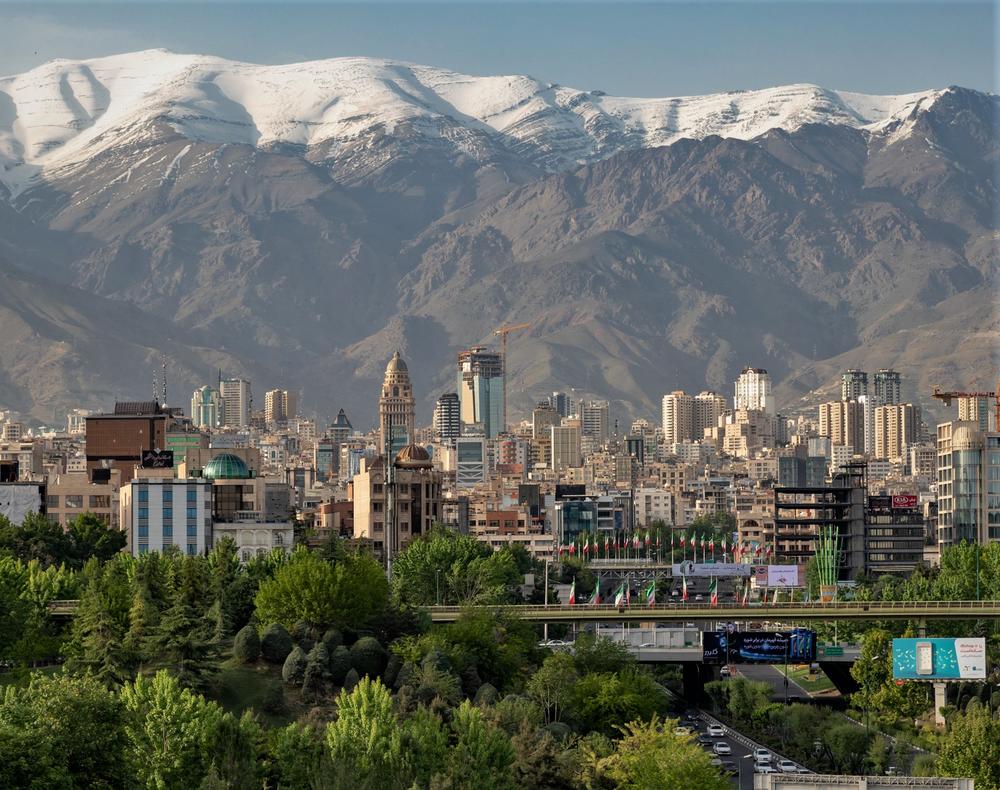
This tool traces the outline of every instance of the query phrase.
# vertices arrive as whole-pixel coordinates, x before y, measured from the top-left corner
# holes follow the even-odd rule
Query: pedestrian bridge
[[[436,606],[426,607],[433,622],[454,622],[466,611],[504,609],[524,620],[542,622],[662,622],[682,623],[698,621],[716,621],[735,622],[768,620],[789,624],[807,623],[816,621],[865,620],[957,620],[1000,619],[1000,601],[872,602],[750,604],[722,603],[713,607],[707,604],[659,604],[652,606],[616,607],[612,605],[514,605],[507,607],[480,607]]]

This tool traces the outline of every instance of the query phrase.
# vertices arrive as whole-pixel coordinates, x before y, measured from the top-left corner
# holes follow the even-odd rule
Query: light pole
[[[440,569],[435,569],[436,587],[436,604],[440,607],[440,585],[439,583]]]

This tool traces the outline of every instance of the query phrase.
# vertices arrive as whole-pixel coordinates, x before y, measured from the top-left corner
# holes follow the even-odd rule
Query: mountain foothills
[[[222,371],[268,385],[301,388],[320,412],[344,405],[361,425],[374,417],[374,397],[385,361],[397,347],[408,359],[426,414],[435,397],[453,386],[455,353],[506,323],[531,322],[531,329],[510,338],[512,413],[556,387],[611,398],[624,413],[653,414],[663,391],[728,388],[745,364],[766,367],[779,384],[778,402],[805,406],[831,388],[843,367],[895,367],[917,388],[905,396],[926,401],[931,385],[966,386],[1000,363],[994,289],[997,283],[998,97],[956,87],[902,96],[868,96],[799,85],[698,97],[631,99],[567,88],[525,76],[470,77],[445,70],[375,59],[347,58],[282,66],[260,66],[207,57],[151,51],[85,61],[56,61],[0,82],[0,331],[10,342],[0,344],[0,404],[44,421],[58,419],[67,405],[107,406],[114,397],[142,397],[162,353],[169,359],[172,403]]]

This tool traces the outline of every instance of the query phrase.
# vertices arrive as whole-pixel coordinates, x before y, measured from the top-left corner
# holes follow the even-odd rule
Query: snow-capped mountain
[[[627,100],[522,77],[479,77],[385,60],[346,58],[284,66],[258,66],[209,57],[149,51],[85,61],[57,61],[0,82],[0,338],[0,405],[49,422],[68,406],[106,408],[115,398],[140,399],[163,354],[168,355],[172,391],[184,393],[225,373],[249,377],[260,390],[276,386],[305,390],[305,407],[334,415],[343,405],[356,426],[368,424],[386,360],[397,347],[406,356],[426,417],[436,396],[453,386],[455,351],[472,343],[492,343],[498,325],[531,323],[510,345],[511,415],[531,407],[543,393],[562,387],[613,401],[619,416],[656,414],[660,395],[676,388],[725,390],[747,362],[768,368],[786,405],[834,380],[842,367],[895,367],[921,386],[906,395],[917,400],[934,383],[967,386],[976,369],[1000,364],[993,284],[1000,271],[996,250],[1000,99],[957,87],[902,96],[869,96],[800,85],[695,97]]]
[[[20,192],[45,172],[87,163],[104,150],[149,138],[156,122],[162,122],[190,141],[217,144],[245,144],[264,149],[292,146],[319,150],[316,157],[330,160],[364,143],[400,133],[445,139],[458,151],[483,165],[496,158],[500,149],[550,171],[598,160],[622,151],[666,145],[683,138],[728,137],[749,140],[775,128],[794,130],[807,123],[839,124],[876,131],[934,103],[940,90],[896,96],[874,96],[800,85],[698,96],[646,99],[614,97],[545,82],[526,76],[471,76],[426,66],[369,58],[341,58],[279,66],[254,65],[213,57],[152,50],[81,61],[56,60],[20,75],[0,79],[0,178],[12,192]]]

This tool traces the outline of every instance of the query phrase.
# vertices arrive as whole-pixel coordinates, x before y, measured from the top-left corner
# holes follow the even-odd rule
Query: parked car
[[[785,773],[798,773],[798,766],[790,760],[787,759],[783,759],[778,762],[777,766],[780,772]]]
[[[708,726],[707,731],[708,735],[714,738],[720,738],[725,736],[726,731],[724,727],[718,724],[712,724]]]
[[[732,752],[732,750],[728,743],[722,741],[718,741],[713,746],[713,752],[717,755],[730,755]]]
[[[773,755],[766,748],[758,747],[752,750],[752,754],[754,761],[760,763],[770,763]]]

